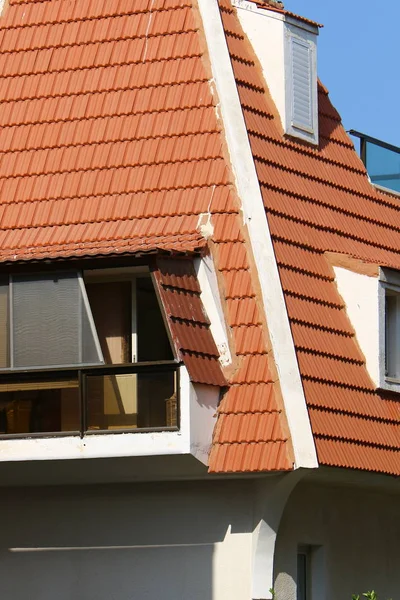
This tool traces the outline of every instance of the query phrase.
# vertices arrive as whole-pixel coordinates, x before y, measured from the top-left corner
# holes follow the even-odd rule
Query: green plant
[[[361,595],[366,598],[368,600],[378,600],[378,597],[375,591],[374,590],[367,592],[366,592]],[[361,597],[362,596],[353,594],[352,596],[352,600],[361,600]]]

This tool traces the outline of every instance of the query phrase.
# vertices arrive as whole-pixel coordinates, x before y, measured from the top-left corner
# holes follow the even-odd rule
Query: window
[[[296,600],[310,600],[311,596],[310,595],[310,551],[307,546],[300,546],[298,550],[297,557],[297,589]]]
[[[12,275],[0,283],[0,434],[10,435],[78,433],[82,435],[96,432],[177,427],[177,369],[150,273],[135,273],[133,269],[106,269],[81,273],[74,271],[34,274]]]
[[[305,140],[318,145],[318,108],[317,85],[316,56],[316,47],[315,36],[297,27],[288,26],[286,34],[285,60],[288,76],[286,80],[286,124],[285,129],[288,134]]]
[[[380,387],[393,391],[400,392],[400,273],[396,271],[388,269],[380,269],[379,311],[380,365]]]
[[[326,586],[325,588],[326,575],[324,549],[322,545],[299,545],[297,551],[297,573],[296,600],[311,600],[315,599],[322,600],[326,597]]]

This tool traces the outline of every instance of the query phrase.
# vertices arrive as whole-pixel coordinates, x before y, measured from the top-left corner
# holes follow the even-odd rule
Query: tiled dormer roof
[[[398,198],[378,191],[369,183],[366,172],[341,124],[340,117],[331,104],[326,89],[319,85],[319,121],[320,143],[317,149],[283,136],[277,113],[261,74],[261,70],[235,15],[235,10],[227,0],[221,0],[221,10],[234,71],[279,267],[319,460],[324,465],[353,468],[400,475],[400,403],[395,396],[376,391],[368,374],[342,299],[334,281],[334,274],[325,255],[327,251],[341,253],[367,261],[400,269],[400,207]]]
[[[199,16],[192,0],[69,0],[9,0],[0,19],[0,159],[0,262],[155,252],[183,253],[204,251],[207,244],[198,228],[200,213],[210,213],[214,232],[208,244],[213,255],[224,294],[224,306],[234,354],[230,389],[225,398],[216,430],[210,468],[215,471],[290,470],[293,466],[292,452],[261,306],[256,292],[254,272],[222,134]],[[194,346],[184,337],[177,343],[194,381],[224,383],[219,375],[204,377],[202,362],[195,358],[215,357],[215,347],[201,348],[201,340],[195,335]],[[166,305],[182,289],[167,285],[164,275],[160,281]],[[180,305],[177,313],[170,312],[171,328],[185,320],[185,306]],[[202,324],[191,315],[187,327],[198,330]]]

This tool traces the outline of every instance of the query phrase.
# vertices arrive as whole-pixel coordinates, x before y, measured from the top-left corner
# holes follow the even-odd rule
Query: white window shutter
[[[290,46],[291,50],[292,80],[292,94],[291,103],[292,107],[291,116],[291,125],[306,132],[313,133],[314,129],[313,124],[313,79],[312,50],[309,44],[295,37],[291,37],[291,42]]]

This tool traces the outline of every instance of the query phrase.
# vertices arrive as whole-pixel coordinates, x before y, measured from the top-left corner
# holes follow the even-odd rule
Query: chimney
[[[308,142],[318,146],[318,105],[317,82],[317,48],[318,24],[284,10],[282,2],[275,0],[267,0],[263,2],[251,2],[247,0],[231,0],[237,10],[238,16],[244,31],[248,37],[260,62],[265,80],[279,113],[284,133]]]

